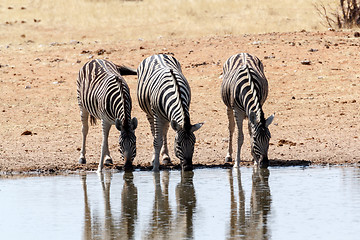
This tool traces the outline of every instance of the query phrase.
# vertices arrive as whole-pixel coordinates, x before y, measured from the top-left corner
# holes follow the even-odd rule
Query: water
[[[78,175],[0,179],[0,239],[358,239],[358,229],[360,225],[360,168],[350,167],[346,168],[338,167],[323,168],[319,167],[291,167],[289,168],[271,168],[267,171],[260,170],[256,171],[252,168],[241,168],[239,172],[231,169],[199,169],[182,174],[178,171],[164,171],[159,173],[136,171],[132,173],[106,173],[100,176],[95,173],[86,173]]]

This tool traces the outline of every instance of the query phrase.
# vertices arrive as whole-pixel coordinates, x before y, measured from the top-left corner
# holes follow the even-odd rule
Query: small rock
[[[354,35],[354,37],[360,37],[360,33],[359,32],[355,32]]]
[[[21,134],[22,136],[27,135],[33,135],[33,133],[31,131],[27,130],[25,131]]]
[[[106,51],[105,49],[99,49],[97,52],[98,55],[102,55],[107,52]]]
[[[305,65],[311,65],[311,61],[309,60],[304,60],[300,62],[302,63],[300,64]]]
[[[61,44],[57,42],[54,42],[50,43],[50,46],[60,46]]]
[[[264,59],[272,59],[276,57],[272,55],[270,56],[264,56]]]
[[[74,45],[78,44],[82,44],[80,41],[76,40],[70,40],[70,44],[74,44]]]
[[[317,52],[318,50],[319,49],[315,49],[311,48],[310,50],[309,48],[309,52]]]

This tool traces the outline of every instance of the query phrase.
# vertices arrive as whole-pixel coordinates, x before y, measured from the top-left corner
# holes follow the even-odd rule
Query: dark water
[[[345,168],[339,167],[322,168],[318,167],[292,167],[288,168],[271,168],[267,171],[242,168],[238,171],[226,169],[198,169],[193,172],[165,171],[158,173],[137,171],[133,173],[106,173],[100,176],[95,173],[86,173],[79,175],[40,177],[32,177],[13,179],[0,179],[0,239],[359,239],[360,213],[360,168],[350,167]]]

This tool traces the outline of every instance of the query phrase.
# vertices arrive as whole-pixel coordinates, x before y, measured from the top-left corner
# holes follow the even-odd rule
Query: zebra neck
[[[251,112],[254,112],[256,116],[255,122],[258,123],[263,122],[265,121],[264,116],[264,114],[261,108],[262,107],[260,107],[256,109],[252,109],[248,111],[247,116],[250,117]]]
[[[170,72],[172,76],[174,84],[174,91],[176,95],[176,99],[177,99],[175,104],[177,105],[177,109],[176,111],[172,111],[172,115],[174,116],[170,116],[170,119],[173,120],[177,121],[178,124],[184,127],[186,125],[190,123],[188,111],[189,110],[185,109],[185,105],[182,100],[181,95],[180,87],[177,80],[176,76],[173,71],[173,69],[170,69]]]
[[[176,114],[176,112],[174,112],[170,118],[170,121],[174,120],[180,125],[184,128],[187,129],[188,129],[190,125],[191,127],[190,120],[189,114],[185,114],[184,116]]]
[[[122,123],[124,126],[128,126],[130,124],[131,116],[131,105],[130,98],[128,92],[127,90],[126,92],[127,86],[124,86],[124,84],[122,80],[118,78],[116,78],[117,83],[119,87],[120,97],[120,102],[116,114],[116,118],[120,119]]]
[[[250,87],[248,92],[245,94],[244,99],[243,99],[246,104],[246,113],[248,117],[252,111],[253,112],[256,114],[258,122],[259,121],[260,121],[263,114],[261,106],[259,100],[256,88],[254,82],[252,78],[252,75],[249,67],[246,64],[246,69],[248,77],[248,84],[245,84]]]

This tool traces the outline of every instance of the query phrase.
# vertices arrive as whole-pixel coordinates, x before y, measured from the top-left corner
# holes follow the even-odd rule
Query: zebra
[[[264,73],[263,65],[258,58],[247,53],[241,53],[232,56],[224,63],[223,70],[223,81],[221,87],[221,91],[222,99],[227,108],[227,114],[229,123],[228,127],[229,131],[228,151],[225,159],[227,163],[232,161],[232,139],[235,127],[234,115],[238,129],[237,155],[234,166],[239,168],[241,148],[244,140],[243,129],[243,120],[248,116],[248,124],[251,146],[251,153],[253,157],[254,163],[262,168],[267,168],[269,164],[268,157],[269,140],[271,136],[268,127],[274,119],[274,114],[265,120],[262,108],[268,94],[268,83]]]
[[[191,124],[189,110],[191,95],[190,87],[185,77],[182,72],[180,64],[174,57],[168,55],[160,54],[148,57],[141,62],[137,70],[138,78],[137,96],[140,107],[145,113],[150,124],[152,134],[154,139],[153,142],[154,150],[152,160],[153,168],[154,172],[159,170],[159,158],[161,154],[163,164],[170,164],[171,162],[168,151],[167,142],[167,135],[169,123],[176,133],[174,147],[176,157],[179,158],[183,170],[192,170],[192,158],[196,139],[194,134],[204,123]]]
[[[96,124],[96,119],[101,119],[102,123],[102,130],[103,136],[101,154],[97,172],[101,172],[103,168],[103,162],[112,164],[112,159],[110,155],[108,144],[108,137],[111,126],[115,124],[116,128],[120,131],[119,142],[121,155],[125,162],[124,169],[128,170],[132,168],[132,162],[136,155],[136,141],[135,130],[138,123],[136,118],[131,118],[132,103],[129,88],[122,75],[136,75],[136,71],[128,67],[116,65],[110,61],[98,59],[95,59],[88,62],[80,69],[77,81],[77,94],[78,104],[80,108],[80,112],[82,124],[82,145],[79,163],[85,164],[86,160],[85,156],[86,152],[86,139],[88,131],[88,119],[90,114],[90,121],[91,125]]]

